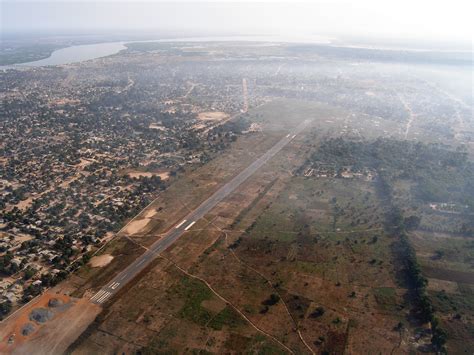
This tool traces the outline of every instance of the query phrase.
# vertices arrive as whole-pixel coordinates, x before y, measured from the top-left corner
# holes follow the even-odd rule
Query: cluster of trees
[[[23,290],[22,303],[26,303],[36,296],[42,293],[44,287],[53,287],[61,281],[65,279],[68,274],[66,271],[60,271],[54,275],[49,273],[42,274],[40,278],[41,284],[31,284]]]
[[[322,163],[333,165],[336,171],[346,166],[350,166],[355,170],[360,170],[364,168],[369,168],[385,172],[389,177],[394,178],[410,179],[416,182],[415,195],[421,200],[426,202],[437,201],[449,201],[469,205],[474,212],[474,164],[468,160],[467,152],[460,150],[451,150],[440,145],[381,138],[374,141],[358,141],[341,138],[332,138],[322,143],[318,151],[311,156],[310,162],[315,165]]]
[[[318,318],[324,315],[325,311],[325,310],[322,306],[318,306],[310,315],[310,317],[314,318]]]
[[[270,307],[276,304],[280,301],[280,296],[276,294],[271,294],[268,298],[261,302],[264,307],[263,307],[260,312],[262,314],[264,314],[268,312],[269,308]]]
[[[0,274],[7,275],[11,275],[17,272],[21,269],[21,266],[11,262],[14,256],[13,255],[9,250],[8,252],[1,256],[0,257]]]
[[[0,320],[3,320],[4,317],[9,314],[12,308],[12,304],[9,300],[5,300],[1,302],[0,303]]]
[[[248,130],[250,126],[250,122],[244,117],[240,117],[217,126],[208,131],[207,138],[210,149],[216,152],[221,151],[227,148],[230,144],[232,142],[236,141],[238,135],[242,134],[246,130]]]

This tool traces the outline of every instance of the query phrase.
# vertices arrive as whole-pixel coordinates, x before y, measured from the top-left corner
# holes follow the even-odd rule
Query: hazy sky
[[[316,0],[304,2],[278,2],[222,1],[214,2],[192,1],[114,1],[108,0],[86,1],[58,0],[54,1],[30,0],[0,0],[2,31],[12,31],[33,29],[48,30],[64,29],[69,30],[128,29],[160,29],[202,31],[212,31],[218,33],[275,33],[279,34],[302,33],[330,35],[346,34],[372,36],[410,37],[415,39],[446,40],[459,40],[472,42],[474,9],[472,0],[451,0],[447,1],[431,0],[323,0]]]

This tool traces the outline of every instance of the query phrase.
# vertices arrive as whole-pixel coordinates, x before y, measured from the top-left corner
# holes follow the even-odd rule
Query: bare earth
[[[90,263],[91,267],[102,267],[107,265],[112,261],[114,257],[112,255],[108,254],[103,254],[105,255],[96,256],[92,257],[89,263]]]
[[[35,300],[13,315],[6,324],[2,324],[0,331],[0,354],[63,354],[71,343],[80,335],[102,310],[100,307],[89,302],[87,298],[77,299],[62,294],[58,294],[53,290],[49,290]],[[29,319],[30,313],[37,308],[46,308],[53,312],[54,315],[52,319],[44,323],[38,323]],[[30,334],[26,336],[22,335],[22,330],[26,323],[31,323],[34,327],[34,331]],[[63,302],[63,305],[54,308],[48,307],[48,303],[53,297]],[[9,344],[8,338],[13,339]]]
[[[141,219],[134,221],[133,221],[126,227],[125,232],[127,234],[131,235],[139,233],[144,227],[148,224],[149,220],[148,218],[143,218],[145,219]]]
[[[137,171],[139,172],[131,172],[127,174],[132,178],[146,177],[159,176],[162,180],[166,180],[168,179],[170,175],[169,172],[156,173],[152,172],[141,172]]]
[[[198,118],[201,120],[207,121],[210,120],[221,120],[225,119],[229,117],[229,115],[223,112],[203,112],[198,114]]]

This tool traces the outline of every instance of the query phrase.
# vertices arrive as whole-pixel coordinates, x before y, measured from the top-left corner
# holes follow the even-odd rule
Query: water
[[[55,65],[70,64],[103,57],[115,54],[126,48],[125,43],[160,42],[218,42],[232,41],[265,42],[307,43],[331,43],[328,39],[320,37],[291,37],[269,36],[228,36],[224,37],[199,37],[177,38],[154,40],[120,42],[112,42],[83,45],[77,45],[53,51],[50,57],[36,61],[5,66],[0,66],[0,69],[8,69],[26,67],[37,67]]]
[[[78,45],[55,50],[50,57],[32,62],[17,64],[15,65],[24,66],[38,67],[40,66],[57,65],[75,63],[107,56],[117,53],[126,48],[123,42],[112,42],[108,43],[103,43],[84,45]]]

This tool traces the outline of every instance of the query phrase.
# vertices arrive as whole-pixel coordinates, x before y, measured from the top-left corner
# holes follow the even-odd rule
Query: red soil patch
[[[57,294],[52,290],[46,292],[35,300],[21,309],[10,318],[2,322],[0,333],[0,353],[35,354],[62,354],[67,348],[86,328],[95,318],[102,308],[89,302],[87,298],[81,299],[77,299],[61,294]],[[54,317],[50,320],[44,323],[38,323],[29,319],[30,313],[37,308],[47,308],[54,313]],[[26,323],[30,323],[34,325],[34,331],[30,334],[26,336],[22,335],[22,330]],[[48,302],[53,298],[63,301],[63,305],[55,308],[48,307]],[[9,344],[9,338],[13,340]]]

